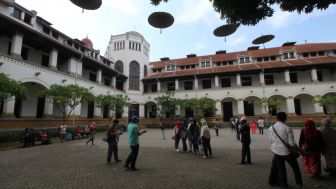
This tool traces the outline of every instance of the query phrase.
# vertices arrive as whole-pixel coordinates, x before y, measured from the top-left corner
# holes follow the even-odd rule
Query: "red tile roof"
[[[216,62],[233,60],[237,60],[238,56],[250,55],[254,60],[257,57],[262,57],[277,56],[281,55],[283,51],[289,51],[294,50],[298,53],[310,52],[314,52],[328,50],[336,50],[336,43],[314,43],[312,44],[305,44],[289,46],[282,47],[278,47],[263,49],[247,51],[242,51],[229,53],[225,54],[211,55],[201,56],[189,58],[185,58],[162,61],[151,62],[150,64],[155,68],[164,68],[166,64],[172,64],[178,66],[198,64],[200,59],[212,59],[212,62]],[[262,62],[258,62],[251,64],[231,65],[221,66],[209,68],[205,68],[182,70],[171,72],[154,73],[144,78],[144,80],[148,80],[156,78],[165,78],[172,77],[185,76],[199,74],[219,73],[252,70],[256,70],[262,68],[280,68],[284,67],[304,65],[315,64],[332,63],[336,63],[336,56],[320,56],[318,57],[311,57],[302,59],[302,58],[292,60],[290,59],[279,61]]]

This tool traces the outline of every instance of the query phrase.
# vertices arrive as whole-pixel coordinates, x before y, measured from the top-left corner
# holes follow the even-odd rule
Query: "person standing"
[[[236,127],[235,128],[236,122],[234,117],[232,117],[230,118],[231,132],[234,132]]]
[[[128,125],[127,127],[128,137],[128,143],[131,149],[131,151],[126,161],[124,166],[126,169],[130,169],[132,171],[136,171],[139,170],[135,167],[138,153],[139,149],[139,136],[148,131],[146,130],[144,130],[140,132],[138,125],[139,119],[137,116],[132,116],[131,121]]]
[[[62,144],[65,138],[66,132],[66,123],[65,122],[61,122],[63,123],[59,126],[58,131],[59,129],[60,139],[60,140]]]
[[[188,121],[185,119],[183,122],[182,128],[181,131],[181,137],[183,148],[183,152],[187,152],[187,145],[186,141],[188,137],[188,130],[187,132],[188,128]]]
[[[321,153],[324,148],[324,144],[321,133],[320,131],[316,129],[315,125],[313,120],[310,119],[306,121],[305,126],[301,131],[300,136],[299,143],[300,149],[302,149],[304,153],[302,155],[302,159],[304,167],[304,172],[310,175],[315,177],[319,177],[321,174]]]
[[[193,152],[194,150],[195,155],[199,154],[199,150],[198,143],[200,139],[200,128],[198,124],[197,123],[196,119],[193,119],[188,129],[188,132],[191,138],[191,142],[193,147]]]
[[[91,141],[92,145],[94,145],[94,141],[96,130],[96,123],[94,122],[92,122],[89,128],[90,130],[90,137],[88,141],[86,142],[87,146],[90,141]]]
[[[263,133],[264,130],[265,122],[261,116],[257,122],[258,124],[259,134],[263,135],[264,131]]]
[[[256,132],[256,122],[255,124],[254,120],[251,120],[249,125],[252,133],[255,134]]]
[[[242,155],[241,162],[238,164],[251,164],[251,158],[250,145],[251,141],[250,134],[250,128],[245,117],[242,117],[240,120],[240,132],[241,136],[242,150]]]
[[[201,138],[201,142],[203,145],[204,154],[203,159],[212,158],[212,151],[210,143],[211,136],[210,131],[208,127],[207,123],[205,119],[201,119],[201,135],[200,133]]]
[[[173,137],[175,141],[175,148],[176,152],[179,152],[178,145],[179,147],[179,142],[181,138],[181,134],[182,128],[180,121],[178,121],[180,120],[176,121],[176,124],[174,130],[174,135]]]
[[[159,120],[159,124],[162,135],[163,140],[165,140],[165,124],[161,118]]]
[[[219,136],[219,130],[218,119],[215,119],[214,123],[214,127],[216,134],[216,136]]]
[[[114,159],[116,163],[117,163],[121,161],[118,157],[118,137],[122,134],[121,132],[116,130],[116,126],[118,125],[119,121],[120,120],[113,120],[113,124],[108,127],[107,136],[108,147],[107,160],[106,159],[107,164],[111,164],[111,158],[113,153],[114,155]]]
[[[240,140],[240,121],[241,121],[237,115],[234,120],[236,135],[236,138],[239,142]]]
[[[289,145],[293,147],[297,147],[294,139],[294,135],[292,129],[288,126],[285,123],[287,119],[287,114],[284,112],[279,112],[277,115],[277,121],[274,125],[269,128],[268,135],[271,145],[271,150],[274,154],[271,167],[268,183],[272,186],[277,186],[287,188],[288,186],[287,177],[286,173],[285,160],[290,165],[294,172],[295,179],[297,185],[301,188],[303,184],[302,182],[302,178],[299,166],[296,157],[289,156],[290,152],[286,146],[281,140],[281,139]]]
[[[330,176],[336,177],[336,130],[332,128],[331,127],[331,120],[328,118],[326,118],[322,120],[321,128],[321,132],[323,140],[325,144],[325,148],[323,152],[322,153],[322,163],[323,167],[326,172],[329,172]]]

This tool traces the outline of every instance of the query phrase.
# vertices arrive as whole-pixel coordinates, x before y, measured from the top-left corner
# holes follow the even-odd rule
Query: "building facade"
[[[107,94],[123,94],[129,97],[132,105],[124,110],[123,117],[125,122],[131,115],[139,115],[146,123],[157,118],[155,98],[169,91],[173,91],[176,98],[184,99],[206,97],[215,100],[217,112],[211,116],[227,121],[232,115],[260,116],[266,113],[264,109],[251,103],[257,99],[270,98],[278,99],[284,102],[273,110],[273,114],[279,111],[286,111],[292,120],[299,121],[309,117],[322,117],[326,115],[324,108],[314,103],[313,99],[336,94],[336,43],[301,44],[285,43],[280,47],[261,49],[254,47],[244,51],[228,53],[224,51],[219,51],[212,55],[200,56],[193,54],[189,55],[185,58],[171,60],[167,57],[155,62],[149,62],[150,45],[140,33],[132,31],[119,35],[111,35],[104,57],[99,50],[94,49],[92,41],[87,37],[81,40],[72,38],[52,27],[52,24],[37,15],[36,11],[30,11],[10,0],[0,1],[0,72],[24,84],[28,90],[28,100],[16,99],[0,102],[1,127],[11,127],[15,125],[21,127],[44,126],[54,126],[59,124],[61,115],[58,109],[38,96],[39,91],[50,88],[51,84],[76,84],[89,89],[94,95]],[[106,122],[109,112],[104,108],[97,107],[94,102],[83,102],[75,110],[72,116],[75,122],[79,124],[94,120],[99,123]],[[176,114],[181,117],[193,116],[193,112],[182,107],[177,107]]]

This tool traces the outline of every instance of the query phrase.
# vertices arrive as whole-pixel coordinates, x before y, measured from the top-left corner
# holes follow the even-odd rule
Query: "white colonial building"
[[[73,39],[52,27],[52,24],[37,15],[36,11],[30,11],[10,0],[0,1],[0,72],[22,83],[27,87],[29,96],[27,100],[17,99],[0,103],[1,127],[48,126],[58,125],[60,114],[54,106],[38,96],[39,91],[47,89],[53,84],[75,84],[90,89],[94,95],[105,94],[125,94],[131,99],[132,107],[124,109],[123,119],[135,114],[149,120],[156,117],[156,105],[154,99],[167,91],[174,91],[175,97],[182,99],[197,97],[207,97],[216,101],[217,111],[215,115],[207,115],[226,120],[235,115],[259,116],[265,113],[263,109],[250,102],[256,99],[269,98],[281,99],[284,103],[273,111],[287,111],[293,120],[301,120],[309,116],[320,117],[326,115],[322,107],[313,103],[313,99],[336,94],[336,43],[303,44],[285,43],[280,47],[261,49],[254,47],[244,51],[227,53],[223,51],[219,51],[212,55],[201,56],[189,55],[185,58],[176,59],[162,58],[161,61],[149,62],[150,45],[141,34],[133,31],[120,35],[112,35],[104,56],[101,55],[99,50],[94,49],[91,41],[87,37],[81,40]],[[78,123],[91,121],[104,122],[108,116],[108,109],[95,106],[94,102],[84,102],[75,109],[74,117]],[[177,107],[177,113],[181,116],[193,116],[193,112],[182,107]]]

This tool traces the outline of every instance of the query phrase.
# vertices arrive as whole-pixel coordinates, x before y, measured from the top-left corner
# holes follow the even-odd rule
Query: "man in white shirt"
[[[262,118],[261,116],[258,121],[257,120],[259,130],[259,134],[262,134],[263,136],[263,131],[265,122]]]
[[[274,125],[270,127],[268,132],[269,136],[268,136],[271,143],[271,149],[274,155],[272,162],[271,171],[269,177],[269,184],[272,186],[277,186],[281,187],[288,188],[287,178],[285,164],[285,160],[290,165],[294,172],[296,183],[301,189],[302,185],[302,178],[299,166],[296,158],[288,156],[290,153],[288,149],[284,144],[279,138],[280,137],[285,142],[291,146],[295,146],[296,145],[293,132],[291,128],[285,124],[286,120],[287,120],[287,116],[285,112],[279,112],[277,115],[277,121]],[[275,129],[279,136],[274,132]]]

